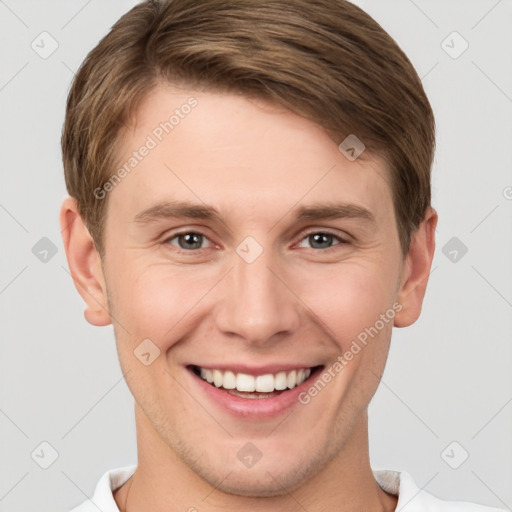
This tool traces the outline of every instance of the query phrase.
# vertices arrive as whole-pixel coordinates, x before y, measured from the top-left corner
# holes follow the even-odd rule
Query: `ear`
[[[414,323],[418,318],[420,314],[429,276],[435,248],[435,231],[438,219],[438,215],[434,209],[429,208],[426,213],[424,219],[416,231],[412,236],[408,254],[405,261],[401,278],[400,287],[398,292],[397,301],[403,308],[396,313],[394,320],[394,326],[399,327],[405,327]]]
[[[105,281],[102,268],[100,256],[94,244],[93,240],[78,211],[77,203],[74,198],[69,197],[64,200],[61,208],[60,217],[61,232],[70,272],[76,288],[85,302],[84,316],[91,325],[104,326],[111,323],[106,291]]]

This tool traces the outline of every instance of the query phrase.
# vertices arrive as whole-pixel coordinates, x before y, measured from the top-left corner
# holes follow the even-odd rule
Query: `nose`
[[[249,262],[237,253],[233,254],[233,267],[223,281],[223,298],[216,310],[216,320],[217,328],[226,335],[239,337],[248,343],[255,345],[262,345],[275,342],[280,337],[284,337],[291,334],[298,329],[301,316],[300,311],[301,303],[294,292],[291,278],[279,258],[271,254],[271,250],[264,250],[254,261]]]

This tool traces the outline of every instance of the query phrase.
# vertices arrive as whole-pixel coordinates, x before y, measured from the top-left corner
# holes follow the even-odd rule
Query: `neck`
[[[366,413],[356,425],[349,440],[340,452],[334,456],[321,471],[295,489],[284,489],[280,495],[260,497],[242,496],[221,491],[222,477],[217,488],[213,487],[193,471],[164,443],[140,408],[136,407],[138,465],[134,475],[113,495],[120,512],[141,512],[149,510],[153,512],[198,511],[219,512],[229,510],[250,510],[254,512],[286,512],[335,510],[341,512],[353,512],[363,510],[374,512],[392,512],[396,509],[397,498],[383,491],[375,481],[369,462],[367,419]]]

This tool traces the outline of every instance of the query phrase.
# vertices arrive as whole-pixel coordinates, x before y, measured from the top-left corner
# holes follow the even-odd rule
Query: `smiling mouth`
[[[299,368],[289,371],[282,371],[272,374],[270,373],[256,376],[242,373],[236,373],[219,369],[209,369],[200,367],[192,364],[189,369],[197,376],[214,387],[227,392],[237,397],[252,399],[271,398],[297,387],[317,373],[323,366],[318,366],[307,368]]]

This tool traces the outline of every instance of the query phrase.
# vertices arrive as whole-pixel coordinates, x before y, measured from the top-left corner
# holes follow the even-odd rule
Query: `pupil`
[[[189,246],[183,248],[200,248],[201,244],[200,237],[201,239],[201,235],[194,233],[187,233],[180,236],[180,239],[185,241],[185,244]],[[330,245],[332,235],[324,233],[318,233],[310,236],[313,240],[312,246],[316,247],[319,245],[326,244]]]
[[[313,246],[314,247],[319,244],[325,243],[329,244],[332,238],[332,235],[324,233],[319,233],[312,235],[313,239],[312,247]]]
[[[188,234],[181,235],[180,238],[181,240],[185,240],[185,244],[189,244],[182,248],[188,249],[193,248],[200,248],[201,244],[200,237],[202,236],[194,233],[186,233]],[[190,246],[192,245],[193,247]]]

